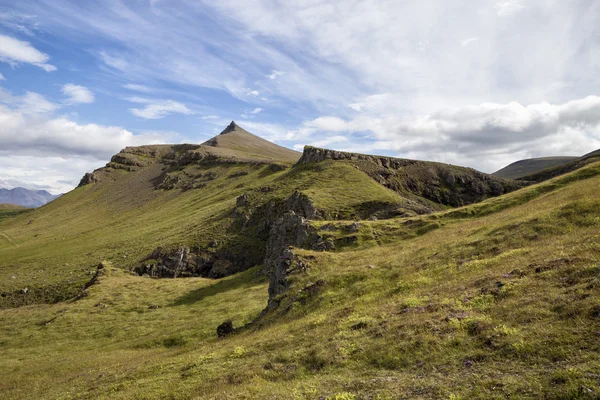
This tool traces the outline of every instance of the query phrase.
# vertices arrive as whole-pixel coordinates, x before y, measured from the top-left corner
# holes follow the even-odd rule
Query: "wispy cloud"
[[[517,13],[525,8],[523,0],[507,0],[498,2],[494,5],[497,15],[503,17],[512,15]]]
[[[5,80],[6,80],[2,73],[0,73],[0,81]]]
[[[284,72],[275,70],[273,70],[268,76],[269,79],[273,80],[277,79],[278,76],[284,75]]]
[[[153,89],[147,86],[138,84],[126,84],[122,86],[126,89],[139,92],[147,93],[151,93],[153,90]]]
[[[89,104],[94,102],[95,98],[94,93],[87,88],[79,85],[71,84],[67,84],[62,87],[62,92],[67,98],[67,104]]]
[[[470,38],[464,39],[460,42],[462,47],[466,47],[473,43],[478,41],[480,39],[477,37],[472,37]]]
[[[148,119],[158,119],[163,118],[171,114],[177,114],[190,115],[195,113],[182,103],[171,100],[161,101],[147,104],[144,108],[140,109],[136,108],[130,109],[131,113],[141,118]]]
[[[0,34],[0,61],[8,63],[14,67],[23,64],[30,64],[41,68],[48,72],[55,71],[56,67],[46,62],[49,61],[50,57],[34,48],[29,42],[19,40],[12,37]]]

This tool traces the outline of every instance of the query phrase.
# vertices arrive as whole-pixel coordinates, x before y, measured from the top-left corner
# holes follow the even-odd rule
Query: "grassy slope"
[[[568,176],[458,210],[418,218],[363,222],[359,232],[367,238],[361,247],[330,253],[301,252],[311,263],[306,273],[293,276],[293,287],[284,303],[290,306],[288,313],[281,310],[267,316],[261,325],[219,341],[214,336],[215,325],[231,317],[237,327],[255,318],[266,301],[266,283],[252,270],[214,282],[203,279],[154,280],[126,275],[116,269],[90,289],[89,296],[78,302],[0,310],[0,398],[171,398],[266,398],[317,399],[326,396],[339,399],[380,398],[596,398],[600,393],[600,264],[600,200],[596,189],[600,183],[600,164],[593,164]],[[435,223],[437,229],[421,230],[422,222]],[[321,280],[320,290],[302,290]]]
[[[296,188],[305,192],[314,199],[315,206],[349,218],[356,215],[355,209],[365,202],[376,201],[402,205],[405,200],[397,194],[377,184],[364,174],[347,164],[327,162],[316,180],[311,170],[315,166],[308,166],[295,170],[273,171],[266,165],[215,163],[187,166],[184,171],[190,174],[213,172],[218,178],[207,182],[206,187],[189,191],[171,190],[155,190],[151,180],[162,173],[160,165],[154,164],[134,172],[112,170],[101,183],[81,187],[45,206],[0,223],[0,292],[17,292],[24,288],[29,288],[28,302],[60,300],[73,294],[87,281],[99,262],[107,260],[122,268],[131,268],[158,247],[182,244],[205,245],[212,239],[226,240],[235,234],[226,229],[233,221],[232,212],[236,197],[244,193],[255,193],[254,202],[259,205],[271,198],[288,198]],[[259,187],[272,187],[274,192],[262,193]],[[0,302],[11,304],[12,300],[0,297]],[[242,238],[252,245],[252,237]],[[16,301],[24,300],[17,295]]]
[[[25,213],[31,209],[29,209],[18,205],[10,204],[0,204],[0,221],[4,220],[5,219],[14,217],[19,215]]]
[[[568,157],[546,157],[521,160],[513,163],[491,174],[492,175],[508,179],[517,179],[549,168],[563,165],[579,158],[580,157]]]
[[[236,125],[233,121],[228,128],[227,127],[223,133],[209,140],[210,146],[226,149],[245,154],[247,156],[271,159],[291,163],[295,163],[300,158],[301,153],[297,152],[275,144],[250,133]]]

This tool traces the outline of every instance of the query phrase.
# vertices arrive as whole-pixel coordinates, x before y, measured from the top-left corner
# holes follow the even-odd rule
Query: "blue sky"
[[[511,0],[329,1],[223,0],[219,1],[165,0],[0,0],[0,186],[43,188],[55,193],[71,190],[85,172],[104,165],[112,155],[125,146],[153,143],[201,143],[223,129],[232,120],[261,137],[298,150],[307,144],[344,150],[448,162],[491,172],[518,159],[548,155],[579,155],[600,148],[600,3],[592,0]]]

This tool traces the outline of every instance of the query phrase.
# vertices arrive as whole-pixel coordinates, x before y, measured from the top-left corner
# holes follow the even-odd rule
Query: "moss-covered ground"
[[[234,206],[219,203],[219,190],[200,196],[194,190],[177,197],[167,191],[146,193],[156,199],[139,203],[119,202],[121,209],[109,227],[99,229],[83,210],[92,204],[98,209],[97,218],[112,218],[111,202],[91,185],[64,196],[75,206],[67,212],[58,202],[0,223],[0,230],[10,237],[0,248],[2,286],[17,289],[39,277],[85,269],[77,279],[87,280],[96,263],[106,259],[114,264],[82,300],[0,309],[0,398],[73,399],[255,399],[394,399],[398,398],[467,399],[591,399],[600,398],[600,176],[600,164],[593,164],[566,176],[476,205],[426,216],[361,222],[357,232],[350,233],[343,227],[352,222],[332,222],[340,228],[329,231],[339,243],[352,234],[357,237],[332,252],[297,251],[310,264],[305,273],[291,276],[292,285],[280,308],[228,338],[217,339],[216,327],[228,318],[239,328],[254,320],[266,304],[268,284],[259,267],[218,281],[199,278],[162,280],[132,276],[124,271],[127,261],[155,246],[143,242],[151,236],[163,241],[191,229],[185,222],[198,213],[217,215]],[[284,185],[277,180],[288,172],[266,173],[260,167],[239,178],[212,182],[242,193],[251,185]],[[166,218],[158,220],[152,210],[167,204]],[[333,202],[326,193],[314,193],[315,202]],[[194,229],[209,229],[206,217]],[[304,191],[310,192],[309,183],[295,182]],[[314,223],[318,230],[330,222]],[[116,186],[109,196],[120,196]],[[334,178],[326,183],[336,190]],[[262,175],[260,183],[251,174]],[[39,273],[46,264],[53,267]],[[53,226],[59,220],[65,225]]]

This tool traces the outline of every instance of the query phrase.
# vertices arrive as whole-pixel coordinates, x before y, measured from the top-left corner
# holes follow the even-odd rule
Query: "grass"
[[[214,202],[221,196],[216,190],[208,200],[190,191],[177,198],[171,192],[150,193],[156,199],[139,208],[134,202],[124,213],[130,219],[115,218],[111,227],[97,232],[76,208],[68,219],[67,249],[58,250],[50,232],[37,250],[26,245],[32,232],[25,219],[48,226],[64,211],[57,204],[1,224],[26,251],[4,244],[0,251],[3,261],[16,256],[23,265],[98,246],[95,261],[122,240],[127,247],[114,248],[113,267],[81,300],[0,310],[0,397],[52,399],[205,399],[281,398],[286,399],[386,399],[399,398],[496,399],[515,398],[591,399],[600,397],[600,201],[597,190],[600,183],[600,164],[593,164],[575,173],[476,205],[427,216],[362,222],[354,234],[345,228],[352,221],[314,222],[318,229],[331,222],[337,228],[326,231],[339,241],[353,234],[358,240],[333,252],[297,251],[310,268],[290,277],[292,285],[280,308],[224,340],[216,337],[216,326],[229,318],[239,328],[254,320],[267,303],[267,284],[258,267],[221,280],[201,279],[155,280],[125,274],[122,248],[131,247],[127,255],[134,258],[141,239],[151,234],[184,236],[190,225],[180,225],[198,213],[217,214],[231,206]],[[292,180],[281,182],[287,171],[268,174],[260,167],[230,182],[216,180],[209,184],[233,187],[262,175],[259,185],[272,184],[277,192],[290,182],[307,192],[321,185],[337,190],[337,174],[313,184],[300,173]],[[79,197],[111,216],[110,202],[91,186],[67,195],[74,204]],[[167,203],[166,219],[154,220],[153,208]],[[314,192],[315,203],[325,204],[334,198]],[[125,226],[135,218],[141,220],[130,230]],[[15,273],[17,268],[2,268],[2,274]],[[196,229],[204,229],[200,218]]]

